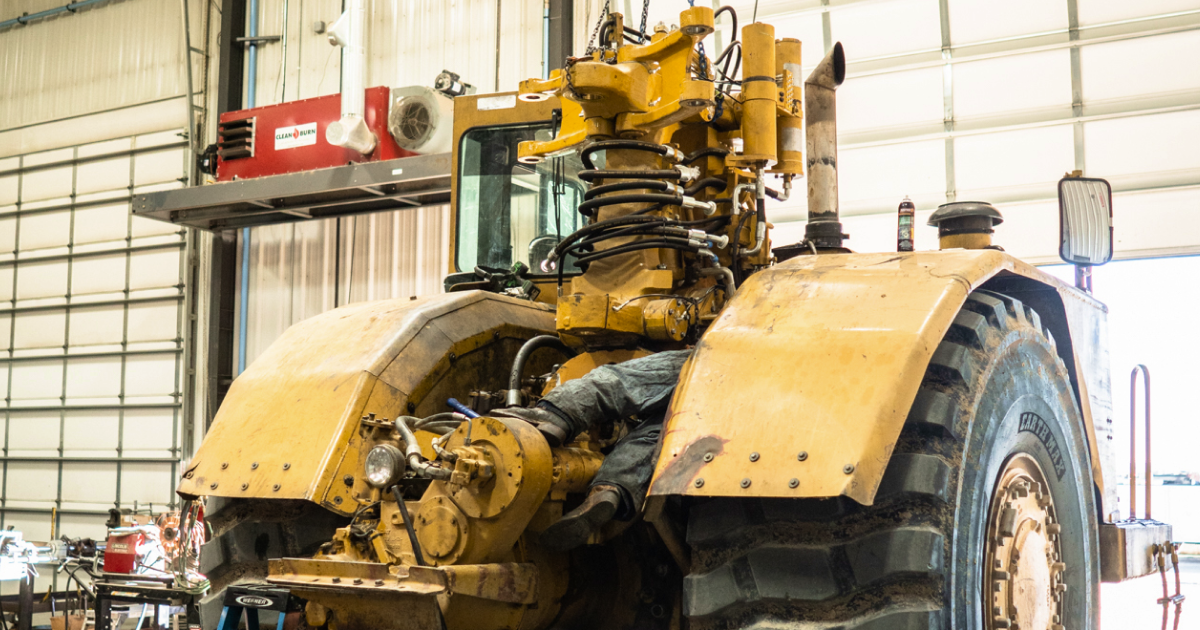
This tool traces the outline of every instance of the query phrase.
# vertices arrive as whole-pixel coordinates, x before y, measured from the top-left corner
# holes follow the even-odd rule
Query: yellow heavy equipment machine
[[[999,213],[985,203],[949,204],[935,213],[942,251],[855,253],[846,247],[838,212],[835,95],[847,67],[840,43],[802,78],[800,44],[762,23],[746,24],[722,55],[710,60],[699,45],[714,28],[714,10],[697,6],[681,12],[677,25],[639,33],[615,13],[605,16],[589,54],[513,93],[460,96],[455,101],[453,269],[441,296],[347,305],[293,326],[237,379],[178,489],[187,499],[205,499],[214,536],[200,559],[216,590],[235,582],[270,583],[301,599],[309,627],[478,630],[568,628],[782,628],[1078,630],[1097,627],[1099,582],[1147,575],[1169,547],[1169,526],[1122,519],[1115,502],[1104,306],[1083,291],[1012,257],[990,241]],[[648,495],[636,520],[608,525],[579,550],[553,553],[537,537],[581,500],[606,453],[637,421],[615,417],[567,444],[553,447],[533,425],[493,410],[531,405],[555,388],[607,364],[692,347],[668,410]],[[1112,256],[1106,184],[1077,177],[1063,182],[1064,251],[1085,269]],[[767,198],[786,199],[801,180],[807,181],[808,219],[804,241],[772,248]]]

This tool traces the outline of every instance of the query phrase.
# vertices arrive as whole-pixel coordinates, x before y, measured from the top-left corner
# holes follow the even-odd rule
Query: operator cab
[[[457,148],[458,175],[455,214],[454,273],[445,280],[447,290],[456,285],[485,279],[475,269],[494,274],[509,274],[531,280],[556,278],[559,273],[557,264],[546,259],[560,241],[583,226],[583,217],[576,210],[582,201],[586,185],[577,175],[584,167],[576,151],[571,150],[535,164],[520,163],[517,158],[517,146],[524,141],[546,141],[554,137],[557,126],[553,120],[529,123],[475,127],[464,132]],[[562,270],[564,275],[577,273],[579,269],[570,258]]]

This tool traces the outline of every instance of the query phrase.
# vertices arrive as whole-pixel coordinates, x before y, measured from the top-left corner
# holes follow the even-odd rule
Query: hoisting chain
[[[1173,630],[1178,630],[1182,605],[1185,599],[1181,592],[1181,580],[1179,568],[1178,543],[1167,542],[1162,545],[1156,545],[1154,549],[1155,557],[1162,582],[1163,597],[1156,601],[1163,606],[1162,630],[1167,630],[1171,604],[1175,605]],[[1166,558],[1169,550],[1175,579],[1175,594],[1170,596],[1166,572]]]
[[[604,4],[598,20],[588,41],[588,45],[585,52],[589,55],[597,50],[598,48],[595,44],[598,35],[602,25],[606,19],[610,11],[610,0],[606,0]]]

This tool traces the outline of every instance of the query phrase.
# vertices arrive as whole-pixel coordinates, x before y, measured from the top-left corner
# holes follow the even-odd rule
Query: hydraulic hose
[[[582,171],[577,175],[584,181],[591,182],[597,179],[641,179],[645,178],[677,180],[682,178],[683,173],[675,169],[644,169],[642,170],[588,170]]]
[[[727,182],[723,179],[715,177],[708,177],[695,182],[686,188],[683,193],[689,196],[693,196],[701,190],[707,188],[718,188],[717,192],[723,192],[727,187]]]
[[[417,423],[421,420],[410,416],[401,416],[395,420],[394,425],[405,443],[405,458],[410,468],[423,477],[432,479],[443,480],[449,479],[452,471],[425,461],[414,433],[409,427],[409,422]]]
[[[762,248],[765,242],[766,223],[765,214],[765,198],[761,197],[757,201],[757,205],[756,218],[757,222],[756,231],[756,241],[754,247],[750,249],[741,251],[743,255],[749,256],[757,254]]]
[[[730,154],[730,150],[719,147],[707,147],[698,150],[686,156],[682,163],[686,165],[689,165],[702,158],[715,155],[723,157]]]
[[[580,158],[585,167],[590,170],[596,169],[590,158],[592,154],[610,149],[629,149],[650,152],[665,156],[678,162],[684,157],[677,149],[665,145],[635,140],[623,140],[617,139],[596,142],[583,149],[580,153]]]
[[[569,347],[556,335],[541,335],[532,338],[525,342],[519,350],[516,356],[510,373],[509,386],[506,403],[510,406],[519,406],[521,402],[520,393],[521,382],[526,364],[531,355],[537,350],[544,347],[553,347],[573,357],[577,353]]]
[[[420,566],[428,566],[425,560],[413,525],[412,520],[398,485],[391,486],[391,492],[398,505],[398,509],[404,521],[410,543],[412,547],[416,564]]]
[[[594,210],[607,206],[631,203],[658,203],[674,205],[681,205],[684,201],[682,195],[674,195],[650,193],[635,193],[633,194],[613,195],[605,197],[596,198],[586,201],[579,205],[578,211],[586,216],[592,216]]]
[[[684,238],[677,241],[665,240],[652,240],[640,241],[612,248],[586,256],[580,257],[575,262],[579,265],[583,265],[616,255],[648,249],[674,249],[687,252],[696,252],[699,247],[689,244]]]
[[[604,194],[628,190],[638,190],[647,189],[652,190],[680,192],[679,186],[662,181],[650,180],[633,180],[629,181],[591,187],[584,195],[584,200],[590,200]]]

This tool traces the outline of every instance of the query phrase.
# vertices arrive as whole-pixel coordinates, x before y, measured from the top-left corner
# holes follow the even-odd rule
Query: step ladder
[[[217,630],[237,630],[242,618],[245,617],[247,630],[259,630],[259,611],[275,611],[279,613],[276,630],[283,630],[286,616],[289,594],[286,589],[258,586],[228,586],[224,598],[224,605]]]

